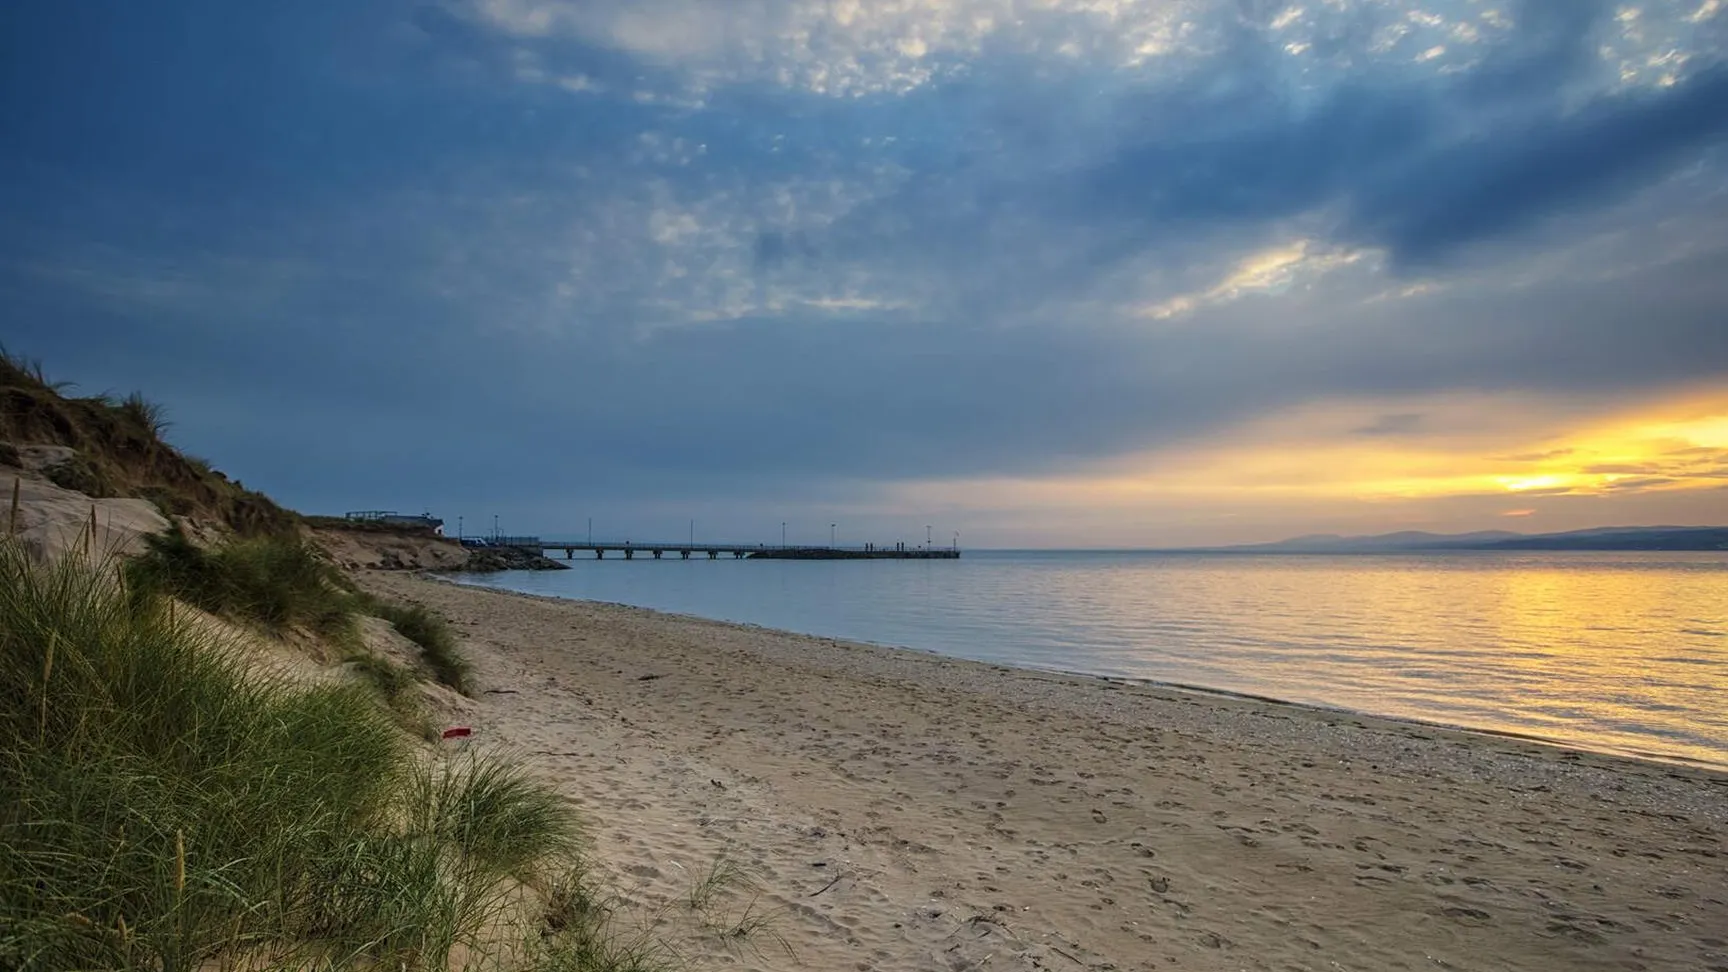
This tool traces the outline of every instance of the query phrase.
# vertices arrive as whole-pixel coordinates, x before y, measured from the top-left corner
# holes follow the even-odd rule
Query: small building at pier
[[[345,514],[345,519],[357,522],[368,522],[394,526],[417,527],[431,530],[435,535],[442,536],[444,521],[427,512],[418,515],[404,514],[394,511],[353,511]]]

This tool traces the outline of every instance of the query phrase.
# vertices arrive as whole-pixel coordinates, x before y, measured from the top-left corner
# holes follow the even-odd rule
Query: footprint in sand
[[[1489,912],[1477,908],[1462,906],[1450,906],[1440,910],[1441,914],[1467,925],[1481,925],[1492,921],[1492,916]]]

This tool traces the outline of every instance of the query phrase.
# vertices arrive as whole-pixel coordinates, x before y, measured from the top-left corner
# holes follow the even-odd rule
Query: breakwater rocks
[[[506,547],[484,547],[470,550],[467,561],[455,569],[461,572],[478,573],[518,570],[565,570],[570,569],[567,565],[522,548]]]
[[[467,548],[454,540],[419,530],[346,529],[326,526],[312,529],[311,534],[338,565],[350,570],[360,570],[464,572],[483,573],[517,570],[564,570],[566,566],[525,548],[501,547]]]
[[[311,536],[329,555],[334,562],[348,570],[458,570],[469,560],[468,551],[455,541],[437,536],[428,531],[399,530],[395,531],[355,530],[332,527],[314,527],[309,530]]]

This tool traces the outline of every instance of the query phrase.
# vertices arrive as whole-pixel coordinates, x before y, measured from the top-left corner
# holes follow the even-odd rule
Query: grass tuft
[[[159,403],[150,401],[137,392],[133,392],[116,406],[120,413],[153,439],[163,440],[172,423],[167,420],[165,408]]]
[[[614,900],[597,891],[587,872],[579,865],[552,878],[547,894],[538,938],[527,943],[521,965],[524,972],[671,972],[679,966],[675,951],[645,933],[625,934],[613,923],[611,910]]]
[[[722,936],[730,944],[743,944],[759,956],[763,956],[762,945],[766,943],[776,946],[790,958],[796,954],[789,940],[778,930],[777,923],[784,909],[766,910],[760,907],[760,893],[752,893],[742,910],[736,914],[729,916],[719,927]]]
[[[423,739],[434,742],[438,737],[436,730],[425,709],[418,688],[419,682],[411,671],[383,656],[361,652],[348,657],[347,664],[376,694],[378,698],[391,712],[399,725]]]
[[[472,672],[471,664],[460,652],[454,631],[444,618],[420,604],[394,604],[371,599],[367,607],[368,612],[389,621],[399,633],[420,647],[423,660],[439,682],[463,694],[468,694]]]
[[[670,972],[678,967],[677,956],[662,944],[641,936],[620,936],[602,926],[600,930],[556,937],[534,945],[523,967],[526,972]]]
[[[692,911],[707,913],[713,906],[716,898],[736,888],[754,889],[754,883],[744,865],[735,859],[721,854],[713,860],[706,874],[692,883],[687,896],[688,905]]]
[[[29,358],[13,352],[0,343],[0,367],[15,373],[22,382],[39,389],[58,393],[73,388],[73,383],[65,381],[50,381],[40,360]]]
[[[714,858],[706,874],[692,884],[687,896],[688,907],[697,914],[700,922],[730,946],[743,945],[761,957],[761,944],[765,942],[775,945],[789,956],[794,954],[789,941],[778,931],[777,922],[784,909],[764,909],[761,905],[762,890],[747,864],[725,855]],[[733,897],[735,892],[746,897],[741,910],[729,911],[722,908],[722,899]]]
[[[405,822],[410,832],[459,850],[467,861],[485,871],[528,881],[542,876],[538,869],[548,861],[562,861],[575,851],[576,817],[568,801],[528,777],[522,769],[499,760],[468,755],[417,767],[409,780],[413,813]]]
[[[178,597],[214,614],[257,625],[275,634],[299,626],[337,642],[351,645],[357,640],[357,611],[353,598],[344,588],[338,571],[322,558],[313,544],[295,535],[270,535],[232,540],[214,551],[198,547],[179,526],[164,534],[147,537],[147,552],[125,564],[126,581],[135,590]]]

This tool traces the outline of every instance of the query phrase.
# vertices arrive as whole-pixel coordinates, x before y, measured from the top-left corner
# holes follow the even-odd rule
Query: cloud
[[[1643,477],[1637,478],[1616,480],[1603,486],[1608,490],[1618,492],[1644,490],[1675,484],[1678,480],[1665,477]]]
[[[1406,262],[1420,264],[1442,256],[1460,245],[1505,234],[1585,201],[1597,206],[1622,198],[1672,170],[1676,164],[1728,136],[1728,115],[1720,107],[1728,101],[1728,70],[1710,70],[1654,92],[1640,92],[1608,97],[1576,113],[1544,119],[1513,133],[1448,146],[1406,166],[1356,195],[1345,232],[1386,247]]]
[[[638,510],[694,503],[891,505],[918,484],[1046,480],[1067,470],[1103,477],[1125,460],[1180,461],[1199,443],[1242,444],[1263,421],[1349,402],[1301,442],[1384,453],[1422,447],[1471,458],[1473,475],[1550,475],[1561,460],[1635,480],[1718,476],[1723,457],[1600,454],[1544,436],[1728,378],[1728,201],[1722,169],[1722,17],[1690,3],[1650,3],[1630,22],[1605,3],[1327,2],[746,2],[490,0],[374,9],[311,4],[287,16],[271,58],[247,57],[266,26],[237,6],[203,19],[164,62],[143,13],[119,18],[99,44],[55,4],[30,8],[37,50],[17,52],[32,98],[0,93],[0,117],[20,148],[0,163],[0,289],[18,314],[8,342],[99,385],[142,386],[170,400],[189,442],[296,501],[327,507],[345,492],[430,493],[407,506],[507,492],[519,508],[554,509],[571,494]],[[1300,493],[1301,469],[1270,462],[1242,472]],[[1477,483],[1472,514],[1497,518],[1506,493]],[[1362,477],[1380,503],[1413,479]],[[451,464],[453,450],[483,450],[486,462]],[[1469,396],[1504,408],[1488,413],[1455,404]],[[1071,497],[1106,489],[1063,481]],[[1649,482],[1626,498],[1675,491]]]
[[[1162,320],[1183,316],[1202,306],[1227,303],[1253,293],[1276,293],[1338,268],[1357,262],[1364,255],[1359,252],[1325,252],[1308,240],[1298,240],[1288,245],[1275,247],[1244,257],[1227,276],[1209,289],[1166,298],[1154,305],[1137,311],[1142,316]]]
[[[1512,462],[1536,462],[1567,457],[1575,453],[1576,449],[1568,447],[1562,448],[1502,457],[1498,457],[1501,461]]]
[[[1424,428],[1427,419],[1422,413],[1396,413],[1379,416],[1371,423],[1352,430],[1353,435],[1373,437],[1390,436],[1406,436],[1420,433]]]
[[[1126,141],[1108,163],[1091,169],[1068,196],[1069,212],[1115,224],[1136,247],[1229,225],[1306,218],[1341,244],[1384,249],[1404,266],[1426,265],[1474,242],[1507,236],[1567,211],[1598,209],[1660,180],[1723,139],[1728,119],[1717,107],[1728,98],[1728,71],[1703,69],[1666,87],[1601,94],[1580,104],[1570,88],[1578,68],[1573,57],[1529,57],[1488,76],[1344,84],[1313,106],[1290,101],[1263,83],[1224,97],[1186,90],[1167,92],[1146,107],[1143,126],[1150,138]]]
[[[927,85],[892,103],[859,110],[867,131],[901,133],[894,143],[860,141],[859,157],[880,159],[879,175],[834,221],[797,239],[799,266],[834,266],[895,278],[901,291],[922,290],[940,313],[1024,314],[1032,307],[1108,299],[1155,320],[1185,317],[1195,309],[1361,264],[1406,278],[1381,291],[1409,296],[1441,285],[1432,272],[1477,259],[1481,247],[1512,243],[1528,251],[1600,232],[1617,207],[1688,173],[1715,172],[1723,124],[1707,108],[1724,94],[1722,73],[1697,51],[1669,84],[1625,85],[1595,51],[1614,23],[1602,3],[1513,7],[1517,26],[1478,31],[1471,68],[1448,72],[1380,58],[1354,71],[1316,68],[1296,84],[1262,31],[1238,31],[1171,74],[1121,75],[1120,69],[993,55],[969,63],[965,78]],[[781,257],[780,240],[763,239],[764,266]],[[1267,280],[1254,280],[1256,261],[1271,259]],[[1349,51],[1350,31],[1337,31],[1332,46]],[[805,108],[840,123],[829,109]]]
[[[1091,0],[1053,0],[1032,4],[1009,0],[767,0],[721,5],[694,0],[474,0],[468,11],[475,20],[519,41],[543,44],[573,39],[627,53],[648,63],[678,67],[699,88],[732,83],[772,83],[835,98],[901,94],[965,73],[972,60],[996,50],[1100,61],[1129,68],[1184,46],[1204,5],[1185,0],[1098,3]]]

